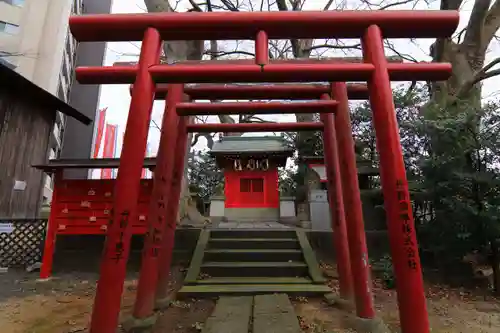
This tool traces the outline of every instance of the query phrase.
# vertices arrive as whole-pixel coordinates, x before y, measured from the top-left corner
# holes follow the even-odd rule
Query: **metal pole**
[[[180,117],[179,126],[175,151],[174,167],[167,210],[167,217],[168,217],[163,245],[160,256],[160,263],[158,283],[156,294],[156,300],[160,301],[164,299],[168,296],[168,285],[173,252],[179,205],[181,195],[187,149],[188,141],[188,134],[186,129],[191,117]]]
[[[155,87],[147,68],[159,61],[161,46],[161,39],[158,31],[149,27],[144,34],[138,68],[137,77],[132,96],[118,172],[114,192],[112,218],[109,222],[103,257],[101,261],[100,276],[97,287],[89,333],[115,333],[117,328],[124,282],[126,274],[126,265],[129,252],[132,222],[137,218],[137,207],[144,156],[146,148],[150,117],[153,103]]]
[[[179,119],[176,113],[176,105],[182,98],[182,85],[170,85],[170,92],[166,101],[165,110],[161,130],[161,134],[154,173],[154,179],[151,198],[149,203],[148,224],[148,232],[146,235],[142,256],[140,276],[138,281],[137,294],[134,306],[133,317],[141,319],[152,316],[154,311],[156,287],[158,282],[158,277],[159,255],[165,230],[166,211],[172,178],[172,174],[174,166],[175,151],[171,147],[176,144]]]
[[[381,178],[391,251],[396,280],[396,285],[402,333],[429,333],[429,323],[421,268],[414,223],[404,163],[391,87],[384,53],[383,36],[378,26],[372,25],[367,30],[362,40],[364,60],[374,65],[375,70],[369,83],[370,99],[376,136],[376,142],[380,157]]]
[[[352,276],[350,264],[349,248],[342,192],[341,176],[339,170],[339,160],[335,130],[333,113],[321,114],[319,119],[324,123],[323,142],[324,159],[327,177],[327,189],[333,235],[333,241],[336,254],[337,268],[339,276],[340,293],[340,297],[347,300],[352,298]],[[330,99],[329,95],[326,94],[321,96],[322,99]]]
[[[335,125],[337,137],[337,142],[340,162],[340,170],[342,182],[342,188],[349,242],[349,246],[352,274],[354,278],[354,291],[357,315],[362,318],[375,318],[375,312],[371,286],[371,278],[369,266],[369,260],[363,218],[363,212],[360,194],[356,161],[356,156],[354,148],[355,144],[352,135],[351,123],[346,84],[344,83],[334,83],[332,86],[332,98],[338,99],[339,104],[335,117]]]

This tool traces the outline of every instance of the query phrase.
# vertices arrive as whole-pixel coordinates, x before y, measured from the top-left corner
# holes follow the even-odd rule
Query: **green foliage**
[[[469,252],[475,250],[486,252],[491,242],[500,237],[500,172],[499,167],[500,139],[500,119],[497,104],[488,104],[478,111],[467,107],[466,101],[445,110],[435,106],[429,111],[432,115],[416,124],[422,135],[426,137],[425,155],[418,160],[423,177],[418,191],[424,199],[431,203],[427,218],[420,220],[420,229],[430,248],[436,255],[449,257],[454,255],[460,257]]]
[[[403,153],[414,211],[415,221],[419,235],[419,245],[429,263],[433,263],[443,267],[448,267],[462,261],[464,255],[473,251],[478,251],[486,256],[492,251],[492,246],[500,237],[500,117],[499,104],[491,103],[484,105],[479,109],[473,107],[473,103],[462,101],[446,107],[431,104],[426,91],[422,87],[418,87],[409,92],[401,87],[394,90],[394,100]],[[378,163],[371,111],[368,103],[362,103],[352,110],[353,134],[357,143],[356,151],[363,157],[371,160],[374,164]],[[390,281],[388,272],[384,279]]]
[[[420,86],[409,92],[400,87],[394,91],[394,99],[404,158],[419,236],[420,247],[432,255],[436,263],[455,262],[471,251],[476,250],[486,252],[491,242],[500,237],[500,112],[497,104],[491,103],[483,106],[480,110],[474,109],[465,101],[444,108],[428,103],[428,95]],[[368,104],[364,102],[352,111],[353,134],[358,144],[357,150],[364,157],[377,163],[377,157],[371,111]],[[425,115],[421,111],[425,108]]]
[[[196,152],[188,158],[188,177],[190,185],[190,190],[197,193],[204,201],[209,201],[211,197],[217,193],[217,191],[224,187],[224,176],[220,169],[216,164],[214,159],[206,152]]]
[[[385,255],[379,260],[379,264],[381,268],[382,272],[382,277],[384,284],[387,289],[394,289],[395,287],[395,279],[392,261],[392,257],[389,254]]]

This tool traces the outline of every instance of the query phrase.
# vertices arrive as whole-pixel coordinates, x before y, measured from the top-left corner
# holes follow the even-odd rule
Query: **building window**
[[[240,192],[245,193],[251,192],[251,179],[240,179]]]
[[[0,0],[0,2],[4,2],[8,4],[21,7],[24,6],[25,2],[25,0]]]
[[[20,27],[17,25],[2,21],[0,21],[0,32],[4,32],[8,34],[15,35],[19,33]]]

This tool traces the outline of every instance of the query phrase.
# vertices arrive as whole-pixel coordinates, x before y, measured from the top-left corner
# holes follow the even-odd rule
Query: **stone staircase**
[[[179,297],[208,297],[226,295],[250,295],[284,293],[295,295],[321,295],[331,291],[325,284],[325,280],[321,272],[317,261],[304,231],[291,229],[273,230],[239,229],[225,230],[221,228],[211,230],[202,230],[189,268],[183,286],[178,293]]]

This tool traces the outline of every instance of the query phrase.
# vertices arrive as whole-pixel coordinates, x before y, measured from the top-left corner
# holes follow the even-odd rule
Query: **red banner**
[[[93,158],[98,158],[102,140],[104,130],[105,122],[107,107],[98,111],[98,120],[97,124],[96,133],[94,144]]]
[[[106,124],[106,127],[103,151],[103,158],[113,158],[115,153],[116,138],[117,132],[117,125]],[[112,169],[101,169],[101,179],[112,179]]]

